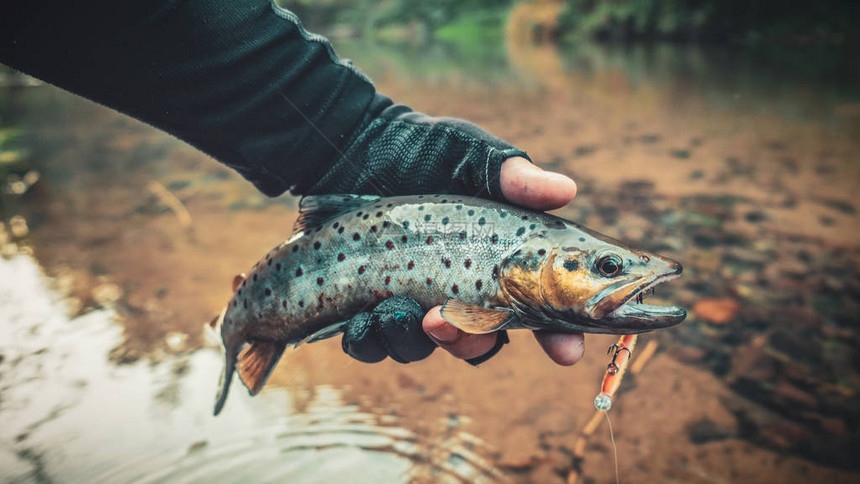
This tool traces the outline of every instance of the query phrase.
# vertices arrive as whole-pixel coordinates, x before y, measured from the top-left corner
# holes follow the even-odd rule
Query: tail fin
[[[222,410],[226,401],[236,367],[237,352],[227,351],[225,366],[219,381],[219,390],[216,396],[216,400],[214,408],[214,415],[217,416]]]

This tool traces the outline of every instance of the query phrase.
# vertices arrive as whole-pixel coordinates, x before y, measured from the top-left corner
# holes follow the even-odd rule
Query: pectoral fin
[[[261,390],[280,358],[285,348],[285,344],[265,341],[257,341],[244,348],[239,355],[237,369],[241,380],[248,389],[251,395],[255,395]]]
[[[467,333],[474,334],[484,334],[503,329],[506,325],[515,320],[515,316],[510,310],[485,308],[481,306],[469,304],[456,299],[449,299],[441,306],[441,316],[450,324]]]

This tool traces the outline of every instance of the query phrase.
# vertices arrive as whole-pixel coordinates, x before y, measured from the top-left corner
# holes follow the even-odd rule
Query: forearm
[[[94,1],[81,6],[23,3],[0,21],[0,61],[65,89],[101,103],[153,125],[193,145],[241,173],[267,195],[277,195],[290,188],[297,194],[333,192],[374,193],[382,195],[454,191],[501,198],[497,176],[502,159],[520,152],[471,125],[422,117],[376,93],[373,86],[362,74],[334,54],[325,39],[306,33],[291,14],[272,6],[268,0],[212,0],[120,2]]]

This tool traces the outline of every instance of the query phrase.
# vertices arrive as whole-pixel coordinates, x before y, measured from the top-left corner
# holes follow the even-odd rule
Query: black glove
[[[421,360],[429,356],[437,346],[422,329],[422,321],[425,313],[418,303],[409,297],[397,296],[385,300],[370,312],[360,313],[348,321],[342,340],[342,348],[347,354],[360,361],[367,363],[375,363],[383,360],[388,356],[400,363],[407,363]],[[466,361],[474,365],[482,363],[495,355],[508,340],[506,332],[501,332],[495,346],[484,355]]]

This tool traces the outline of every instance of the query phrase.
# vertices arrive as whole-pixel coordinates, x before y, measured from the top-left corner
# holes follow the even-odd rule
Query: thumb
[[[507,200],[516,204],[539,210],[549,210],[562,207],[569,203],[575,197],[577,190],[576,183],[570,178],[559,173],[545,171],[522,157],[511,157],[503,162],[501,166],[500,181],[502,192]]]

